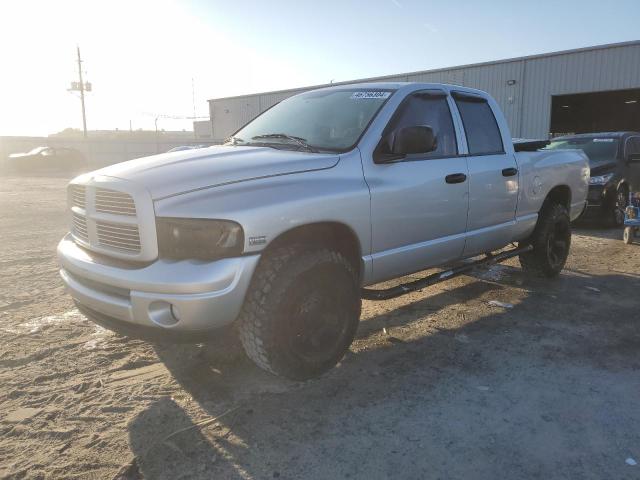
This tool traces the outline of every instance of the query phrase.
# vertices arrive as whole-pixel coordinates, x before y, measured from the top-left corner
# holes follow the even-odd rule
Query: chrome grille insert
[[[99,245],[106,247],[125,251],[129,253],[139,253],[141,249],[139,230],[137,225],[127,225],[101,221],[97,221],[96,226],[97,236]]]
[[[86,219],[84,216],[73,213],[72,216],[72,232],[75,237],[83,241],[88,243],[89,239]]]
[[[101,188],[97,188],[95,192],[95,208],[96,212],[129,216],[136,216],[136,208],[133,198],[129,194],[113,190]]]
[[[81,185],[71,185],[69,188],[70,199],[71,205],[84,209],[86,205],[86,187]]]
[[[79,177],[68,188],[67,195],[72,236],[75,242],[87,250],[119,259],[147,262],[156,259],[158,255],[157,239],[153,201],[149,193],[141,186],[129,181],[105,176]]]

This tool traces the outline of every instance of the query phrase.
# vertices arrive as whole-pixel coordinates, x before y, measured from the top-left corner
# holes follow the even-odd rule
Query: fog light
[[[148,310],[149,319],[154,323],[162,327],[169,328],[178,324],[180,318],[176,315],[177,311],[173,305],[168,302],[160,300],[149,303]]]
[[[175,305],[172,304],[170,308],[171,313],[174,318],[176,321],[180,321],[181,320],[181,316],[179,308]]]

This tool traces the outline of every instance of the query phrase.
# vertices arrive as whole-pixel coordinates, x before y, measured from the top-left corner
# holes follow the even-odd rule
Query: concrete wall
[[[197,140],[210,141],[213,139],[212,132],[212,123],[208,120],[202,120],[193,122],[194,136]]]
[[[640,41],[636,41],[518,58],[486,63],[350,81],[339,84],[347,84],[364,81],[400,81],[445,83],[461,85],[484,90],[491,94],[503,109],[513,137],[544,138],[549,134],[552,95],[640,88]],[[214,139],[221,140],[232,133],[260,113],[279,101],[301,92],[328,85],[322,85],[289,90],[210,100],[209,104]]]
[[[179,145],[202,144],[204,140],[165,138],[160,136],[158,142],[150,139],[91,139],[86,140],[55,137],[0,137],[0,162],[5,161],[8,155],[12,153],[26,152],[38,146],[65,147],[77,149],[83,153],[87,159],[90,167],[100,167],[132,159],[161,153]]]

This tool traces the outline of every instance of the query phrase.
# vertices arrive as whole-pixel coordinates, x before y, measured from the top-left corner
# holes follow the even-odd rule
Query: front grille
[[[138,226],[100,221],[96,221],[96,227],[98,244],[104,247],[123,251],[129,253],[140,253],[141,247],[139,232]]]
[[[133,198],[129,194],[113,190],[101,188],[97,188],[95,192],[95,206],[96,212],[129,216],[136,216],[136,208]]]
[[[147,261],[157,258],[157,245],[152,200],[148,194],[125,182],[107,177],[101,177],[96,179],[90,179],[86,184],[74,183],[69,186],[67,195],[71,221],[71,233],[75,241],[83,247],[98,254],[126,260]],[[150,212],[146,216],[141,212]]]
[[[71,185],[69,188],[70,199],[71,205],[84,209],[86,205],[86,187],[81,185]]]
[[[86,217],[79,215],[75,213],[72,213],[72,232],[75,237],[85,242],[89,242]]]

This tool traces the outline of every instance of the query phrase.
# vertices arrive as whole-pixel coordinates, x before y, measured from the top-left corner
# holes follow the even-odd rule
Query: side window
[[[424,157],[444,157],[457,155],[457,143],[451,114],[444,92],[418,92],[410,96],[401,104],[386,128],[386,132],[395,132],[404,127],[417,126],[429,126],[433,129],[436,140],[436,149]],[[390,147],[382,144],[382,150],[390,151]]]
[[[478,155],[496,153],[503,153],[504,149],[499,128],[494,115],[486,99],[479,97],[473,97],[469,95],[457,94],[454,91],[453,95],[462,119],[470,155]]]
[[[631,137],[627,139],[626,145],[625,158],[630,154],[636,154],[640,153],[640,137]]]

